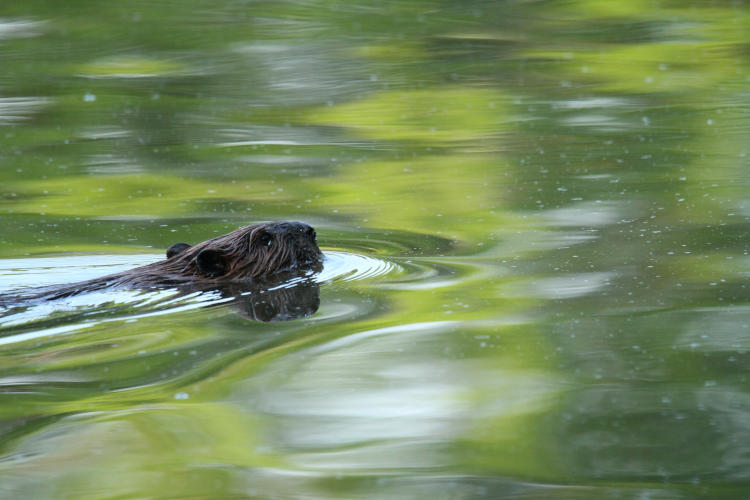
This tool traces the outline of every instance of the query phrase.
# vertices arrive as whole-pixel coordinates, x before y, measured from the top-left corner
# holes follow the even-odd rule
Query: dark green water
[[[157,260],[176,240],[194,243],[261,220],[294,219],[314,224],[327,258],[324,271],[307,283],[290,283],[280,293],[295,303],[320,300],[314,313],[291,321],[255,322],[257,310],[214,293],[177,296],[171,291],[110,291],[0,312],[0,498],[496,499],[750,498],[750,85],[750,6],[737,1],[331,1],[4,2],[0,14],[0,290],[82,280]]]

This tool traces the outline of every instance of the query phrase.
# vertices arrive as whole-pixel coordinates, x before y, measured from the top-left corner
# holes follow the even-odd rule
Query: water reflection
[[[447,465],[452,459],[440,450],[462,437],[467,430],[485,420],[499,418],[515,419],[534,414],[554,399],[559,384],[542,373],[513,371],[501,363],[482,363],[475,355],[461,361],[447,354],[441,360],[424,354],[434,349],[445,350],[459,344],[450,337],[461,336],[469,326],[454,322],[410,323],[410,324],[361,332],[293,353],[277,361],[264,372],[237,386],[231,401],[263,416],[271,431],[266,446],[293,451],[287,455],[293,466],[310,470],[335,469],[349,474],[359,471],[420,469]],[[477,384],[486,388],[492,396],[480,395]]]
[[[21,121],[30,119],[35,114],[41,111],[43,107],[49,104],[47,99],[35,97],[19,97],[15,98],[0,98],[0,126],[13,124]]]
[[[235,359],[217,376],[232,389],[219,401],[201,381],[186,384],[169,404],[130,407],[128,411],[106,410],[66,417],[21,440],[0,466],[0,470],[22,472],[3,484],[10,491],[41,488],[25,481],[40,476],[62,488],[77,466],[71,458],[85,449],[96,452],[99,461],[118,473],[121,491],[134,495],[141,491],[151,460],[137,463],[132,460],[156,441],[170,444],[163,452],[180,461],[183,469],[202,481],[231,473],[240,483],[260,481],[265,491],[297,497],[295,488],[335,471],[342,478],[352,478],[351,488],[364,492],[372,474],[419,477],[425,490],[439,492],[447,480],[460,490],[468,487],[466,476],[430,472],[460,466],[463,459],[453,451],[458,443],[472,438],[478,430],[486,436],[484,446],[513,446],[519,434],[535,434],[535,415],[554,405],[566,386],[540,370],[520,367],[512,344],[471,325],[449,320],[372,329],[324,341],[306,341],[302,348],[286,343],[269,352],[257,351]],[[84,479],[74,487],[80,492],[95,491],[94,480]],[[456,355],[470,344],[481,348],[459,359]],[[180,484],[175,491],[188,492],[188,484]],[[504,353],[499,359],[489,353],[498,349]],[[235,492],[236,481],[222,487]],[[215,462],[217,454],[225,459]]]
[[[137,3],[126,0],[85,9],[62,2],[8,4],[0,24],[3,66],[0,89],[0,290],[73,282],[149,262],[153,255],[120,255],[218,235],[251,220],[301,219],[313,222],[330,250],[322,273],[262,294],[236,290],[138,291],[94,294],[2,314],[0,457],[0,496],[12,498],[104,497],[455,498],[747,498],[747,338],[748,95],[750,16],[743,2],[509,2],[484,0],[417,2],[289,2]],[[296,321],[247,321],[298,316]]]
[[[27,19],[9,18],[0,18],[0,40],[15,38],[28,38],[41,35],[44,27],[46,23],[43,21],[35,21]]]

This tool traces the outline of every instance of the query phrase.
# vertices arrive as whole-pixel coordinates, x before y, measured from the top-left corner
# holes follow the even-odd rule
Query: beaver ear
[[[203,249],[196,257],[196,262],[199,269],[202,273],[209,277],[213,277],[220,276],[226,273],[226,259],[223,253],[214,249]]]
[[[172,245],[168,248],[166,252],[166,256],[168,259],[172,257],[181,253],[190,247],[190,245],[186,243],[180,242],[181,243],[176,243]]]
[[[261,246],[270,246],[273,241],[273,236],[264,229],[258,229],[254,235],[255,243]]]

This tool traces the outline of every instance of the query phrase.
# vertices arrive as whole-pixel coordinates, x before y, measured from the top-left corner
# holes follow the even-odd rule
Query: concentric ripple
[[[369,279],[385,275],[397,271],[401,271],[401,267],[393,262],[387,261],[364,255],[339,251],[325,251],[324,269],[314,278],[317,282],[322,283],[330,281],[351,281]]]

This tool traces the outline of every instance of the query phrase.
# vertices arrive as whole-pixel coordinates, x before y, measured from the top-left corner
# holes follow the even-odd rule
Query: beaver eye
[[[270,246],[273,241],[273,237],[268,233],[264,232],[259,235],[258,240],[260,245],[263,246]]]

